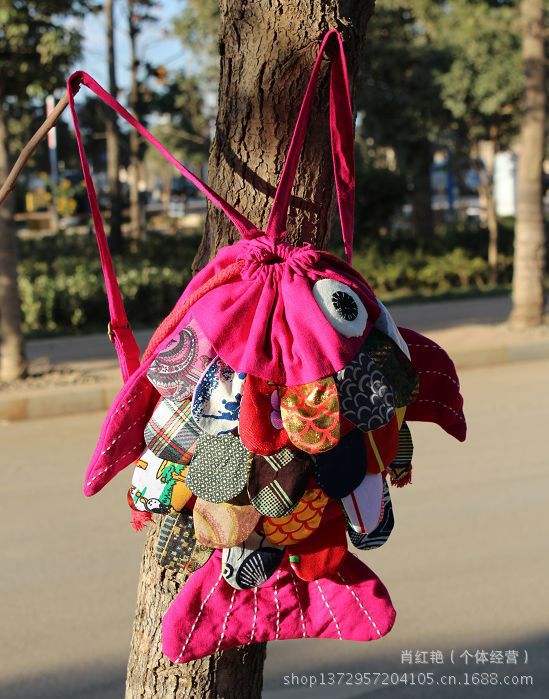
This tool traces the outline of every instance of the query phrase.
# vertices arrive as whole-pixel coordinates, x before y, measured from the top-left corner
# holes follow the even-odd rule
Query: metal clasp
[[[111,324],[110,320],[107,326],[107,334],[110,342],[114,344],[115,340],[115,335],[116,331],[117,330],[112,327],[112,322]],[[130,329],[130,325],[131,324],[127,323],[123,326],[121,326],[117,329]]]

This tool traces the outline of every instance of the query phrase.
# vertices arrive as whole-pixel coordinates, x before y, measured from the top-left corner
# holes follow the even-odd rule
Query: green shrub
[[[367,279],[377,294],[390,296],[397,292],[401,295],[431,295],[457,289],[482,290],[489,286],[489,271],[488,264],[483,258],[472,255],[462,248],[458,248],[440,255],[425,254],[419,248],[415,250],[400,249],[395,252],[383,254],[375,244],[366,249],[359,251],[353,258],[353,266]],[[500,283],[510,283],[512,272],[512,258],[507,256],[499,256]]]
[[[104,330],[108,319],[107,303],[100,263],[94,237],[61,234],[53,237],[21,241],[19,277],[25,332],[30,335],[59,334]],[[360,241],[352,263],[381,297],[390,299],[414,296],[427,296],[459,290],[485,290],[489,288],[488,266],[483,256],[482,230],[456,226],[438,230],[435,239],[418,241],[408,234],[390,232],[382,238],[372,235]],[[144,241],[131,241],[125,254],[114,259],[128,315],[134,327],[157,325],[172,308],[191,276],[191,265],[199,242],[198,238],[149,234]],[[504,284],[511,282],[512,258],[506,242],[500,260],[500,282]],[[341,255],[341,249],[334,246],[333,251]]]
[[[19,280],[25,332],[30,335],[63,333],[104,329],[108,319],[107,303],[101,267],[94,239],[59,236],[21,242]],[[122,256],[117,256],[114,261],[127,312],[134,327],[157,324],[171,310],[191,276],[191,265],[196,249],[197,240],[152,236],[145,241],[134,243],[135,249]]]

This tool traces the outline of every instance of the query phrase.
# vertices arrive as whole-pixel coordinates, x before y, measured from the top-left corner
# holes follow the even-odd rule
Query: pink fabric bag
[[[395,620],[395,613],[386,589],[374,573],[355,557],[348,553],[338,573],[332,578],[322,578],[307,583],[294,574],[286,559],[272,578],[259,587],[238,591],[224,583],[220,570],[219,554],[215,553],[205,566],[193,574],[164,617],[163,626],[163,652],[171,661],[183,663],[234,646],[274,640],[317,638],[363,641],[377,640],[389,632]]]
[[[247,408],[239,415],[241,393],[225,396],[218,407],[238,438],[241,424],[246,444],[260,444],[273,471],[260,496],[281,501],[286,517],[268,519],[269,537],[286,542],[287,553],[275,574],[268,579],[261,562],[269,543],[243,559],[242,570],[230,572],[242,576],[238,591],[223,579],[220,553],[215,553],[204,567],[194,572],[166,615],[163,625],[164,650],[171,660],[183,662],[229,647],[257,641],[318,637],[359,640],[377,639],[389,631],[396,616],[386,589],[368,568],[347,551],[337,572],[324,572],[330,556],[307,554],[307,580],[299,579],[299,543],[313,532],[321,541],[323,533],[321,510],[311,493],[320,492],[312,468],[308,490],[297,504],[285,490],[283,466],[287,448],[270,450],[264,441],[275,430],[286,431],[277,442],[314,455],[323,444],[333,448],[353,430],[377,429],[409,411],[411,418],[434,421],[462,441],[466,434],[456,369],[445,353],[427,338],[398,329],[365,280],[351,267],[354,219],[353,119],[343,43],[338,31],[330,30],[322,40],[305,95],[265,231],[257,228],[178,161],[88,74],[78,71],[68,79],[69,101],[105,278],[111,320],[109,325],[125,383],[109,410],[86,473],[84,493],[92,496],[145,451],[144,429],[161,397],[148,374],[153,361],[156,378],[161,377],[164,350],[184,344],[179,335],[195,327],[220,371],[238,373]],[[173,310],[158,328],[141,359],[123,305],[79,128],[74,95],[84,84],[127,121],[234,223],[242,240],[223,249],[187,286]],[[330,131],[335,181],[346,262],[306,243],[296,248],[284,240],[290,197],[326,49],[330,49]],[[269,539],[246,497],[212,505],[203,500],[209,491],[204,469],[223,462],[200,449],[190,481],[201,494],[199,505],[223,530],[228,542],[239,527],[251,541]],[[197,380],[199,361],[189,355],[170,359],[165,371],[183,372],[177,361],[193,363],[192,376]],[[424,346],[442,362],[440,376],[427,372]],[[323,452],[323,477],[337,478],[338,463],[330,467],[330,449]],[[174,439],[174,426],[156,425],[158,441]],[[212,372],[202,382],[203,390],[213,391],[221,377]],[[384,463],[379,459],[367,471],[382,473]],[[217,471],[218,492],[234,492],[225,487]],[[239,560],[239,552],[232,549],[226,560]],[[264,419],[266,428],[254,430],[254,422]],[[217,409],[213,398],[208,394],[209,411]],[[382,502],[371,503],[379,518]],[[248,406],[264,406],[264,416]],[[408,349],[409,336],[419,347]],[[357,470],[367,474],[366,463]]]
[[[128,322],[109,251],[97,199],[78,124],[74,95],[83,83],[134,127],[186,177],[231,219],[243,237],[242,241],[223,249],[189,284],[175,310],[180,312],[196,292],[200,296],[192,305],[192,313],[183,316],[168,337],[154,337],[149,349],[160,350],[186,325],[190,317],[195,318],[220,357],[233,368],[282,385],[302,384],[339,371],[353,358],[379,315],[379,308],[374,294],[363,278],[348,264],[324,251],[315,250],[308,244],[295,248],[283,241],[292,186],[305,136],[324,52],[331,44],[335,44],[330,83],[330,130],[338,201],[346,259],[351,262],[354,219],[354,167],[352,113],[345,57],[340,33],[333,30],[326,34],[320,48],[298,118],[265,233],[260,231],[167,152],[165,148],[90,76],[79,70],[68,79],[69,100],[104,273],[111,317],[110,329],[126,383],[107,415],[98,445],[92,457],[86,476],[84,491],[88,496],[96,493],[114,476],[133,461],[143,448],[142,432],[158,396],[145,377],[150,356],[139,366],[139,352]],[[355,291],[367,311],[367,323],[358,337],[344,337],[334,329],[313,298],[312,285],[320,279],[331,279]],[[206,293],[200,293],[210,282],[213,288]]]

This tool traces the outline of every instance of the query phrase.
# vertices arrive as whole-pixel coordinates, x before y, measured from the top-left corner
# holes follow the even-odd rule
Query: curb
[[[537,361],[549,359],[549,341],[529,344],[515,345],[503,345],[486,348],[481,348],[468,350],[456,351],[449,350],[445,347],[455,364],[458,370],[487,367],[488,366],[502,365],[522,362]]]
[[[91,385],[74,386],[43,390],[37,389],[25,393],[11,394],[4,396],[0,395],[0,421],[16,421],[59,416],[68,414],[80,414],[107,410],[121,387],[120,381],[104,380]],[[518,345],[508,345],[449,352],[458,369],[469,369],[523,362],[544,360],[549,358],[549,341]]]
[[[39,390],[30,391],[26,394],[19,393],[2,397],[0,394],[0,420],[9,421],[15,421],[59,416],[69,414],[79,414],[107,410],[121,387],[119,382],[107,381],[87,386],[61,387],[57,389]]]

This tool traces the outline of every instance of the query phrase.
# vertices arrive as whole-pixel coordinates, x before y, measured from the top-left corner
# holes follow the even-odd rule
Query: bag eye
[[[355,292],[345,284],[331,279],[323,279],[316,282],[313,288],[313,296],[326,318],[335,330],[346,337],[359,337],[364,333],[367,323],[368,315],[363,303]]]

